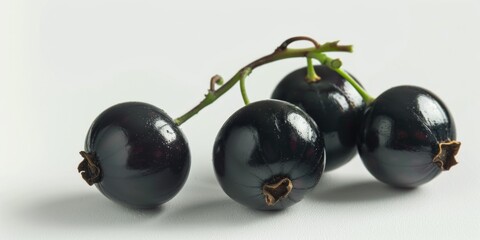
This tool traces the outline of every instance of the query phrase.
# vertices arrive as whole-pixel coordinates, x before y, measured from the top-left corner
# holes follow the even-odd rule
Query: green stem
[[[328,68],[336,69],[340,68],[342,65],[342,63],[340,59],[333,59],[322,53],[311,53],[310,56],[318,60],[321,64],[330,67]]]
[[[351,76],[340,68],[342,66],[342,62],[338,59],[333,59],[322,53],[312,53],[311,56],[315,58],[321,62],[321,64],[323,64],[335,71],[351,84],[355,89],[361,96],[365,103],[368,105],[374,101],[375,99],[366,92]]]
[[[246,68],[243,72],[240,79],[240,84],[241,94],[244,101],[245,105],[248,105],[250,102],[248,98],[247,92],[246,91],[245,82],[246,78],[251,72],[251,68]]]
[[[328,42],[324,44],[309,48],[291,49],[286,48],[287,44],[285,42],[292,43],[291,39],[288,39],[283,43],[272,53],[256,60],[241,68],[237,73],[218,89],[214,91],[210,90],[203,100],[188,112],[179,117],[174,120],[178,126],[182,124],[196,114],[201,110],[215,101],[237,83],[246,73],[254,70],[255,68],[265,64],[284,59],[300,57],[306,57],[310,54],[318,54],[324,52],[352,52],[352,45],[338,45],[338,41],[334,42]]]
[[[312,58],[311,57],[307,57],[307,74],[306,78],[307,82],[312,83],[316,82],[321,79],[320,78],[316,73],[312,62]]]
[[[356,90],[362,97],[366,105],[370,105],[375,99],[366,92],[350,75],[341,69],[340,68],[334,69],[336,68],[331,68],[335,71],[349,82]]]

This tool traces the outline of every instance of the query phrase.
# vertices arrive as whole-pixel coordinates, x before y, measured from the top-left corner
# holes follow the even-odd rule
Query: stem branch
[[[325,52],[352,52],[352,45],[338,45],[338,41],[325,43],[321,45],[317,43],[315,47],[308,48],[290,49],[285,47],[292,42],[299,40],[307,40],[303,36],[289,39],[283,43],[272,53],[256,60],[248,64],[242,68],[231,78],[223,85],[218,90],[210,91],[206,94],[204,99],[191,110],[174,120],[177,125],[181,125],[182,124],[196,114],[201,110],[212,103],[226,92],[245,76],[251,72],[256,68],[262,65],[283,59],[301,57],[306,57],[310,54],[319,54]]]

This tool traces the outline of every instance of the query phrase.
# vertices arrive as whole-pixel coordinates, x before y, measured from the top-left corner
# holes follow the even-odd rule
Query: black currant
[[[214,145],[213,158],[214,166],[217,178],[226,194],[236,201],[249,207],[262,210],[276,210],[286,208],[301,200],[305,194],[317,184],[324,170],[325,158],[325,150],[323,138],[314,121],[301,109],[287,102],[276,100],[265,100],[250,104],[238,110],[224,124],[218,134]]]
[[[78,169],[82,176],[90,185],[95,184],[104,195],[117,202],[135,208],[154,208],[166,202],[175,196],[183,186],[188,176],[190,165],[190,152],[186,138],[171,118],[162,110],[149,104],[137,102],[127,102],[110,107],[98,116],[91,126],[86,137],[85,150],[80,153],[84,158]]]
[[[365,104],[360,94],[340,75],[326,66],[321,65],[313,67],[321,80],[310,82],[306,80],[307,71],[306,67],[296,70],[286,76],[277,86],[272,94],[272,98],[287,101],[301,108],[306,112],[314,119],[325,139],[327,158],[325,171],[333,170],[345,164],[355,156],[356,152],[356,139],[363,112],[365,108]]]
[[[460,142],[456,141],[456,133],[454,121],[445,104],[435,95],[429,91],[418,87],[410,86],[398,86],[390,89],[380,95],[367,109],[362,123],[358,141],[358,148],[361,159],[371,174],[384,183],[398,187],[415,187],[430,181],[443,170],[448,170],[457,163],[454,157],[460,146]]]

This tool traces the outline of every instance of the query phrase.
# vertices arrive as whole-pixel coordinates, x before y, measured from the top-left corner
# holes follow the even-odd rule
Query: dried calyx
[[[262,191],[265,197],[265,201],[268,206],[272,206],[276,204],[280,199],[285,198],[288,196],[291,191],[292,191],[293,187],[292,181],[288,178],[283,178],[278,181],[272,184],[264,184],[263,187]]]
[[[85,159],[79,164],[78,168],[78,172],[81,173],[82,177],[90,186],[94,184],[94,183],[98,183],[101,179],[101,170],[96,160],[95,161],[95,156],[96,155],[82,151],[81,150],[80,155]]]
[[[442,142],[438,144],[438,148],[439,148],[437,155],[434,157],[433,162],[438,165],[441,169],[445,171],[450,169],[450,168],[458,163],[455,158],[455,157],[459,150],[461,144],[459,141],[455,141],[451,140],[451,141]]]

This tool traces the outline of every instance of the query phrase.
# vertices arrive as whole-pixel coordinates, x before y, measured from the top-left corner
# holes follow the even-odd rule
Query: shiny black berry
[[[311,116],[315,121],[319,129],[324,134],[326,148],[327,158],[325,170],[327,171],[335,169],[345,164],[355,156],[356,152],[356,139],[363,112],[365,108],[365,104],[358,92],[340,75],[326,66],[315,66],[315,71],[321,79],[314,82],[310,82],[306,80],[307,68],[301,68],[287,75],[278,85],[272,94],[272,98],[287,101],[301,108]]]
[[[214,167],[218,180],[226,194],[239,203],[252,208],[264,210],[275,210],[287,208],[301,200],[305,194],[317,184],[324,170],[325,158],[325,151],[323,138],[314,121],[301,109],[287,102],[276,100],[264,100],[247,105],[236,112],[226,121],[217,136],[214,146],[213,157]]]
[[[445,104],[435,95],[427,90],[412,86],[398,86],[390,89],[383,93],[367,108],[361,128],[358,143],[359,154],[370,173],[379,180],[387,184],[398,187],[415,187],[430,181],[444,170],[448,170],[457,163],[454,157],[459,150],[460,142],[456,141],[456,133],[454,121]]]
[[[91,126],[86,137],[85,150],[80,153],[84,158],[78,169],[89,185],[95,184],[102,193],[113,201],[135,208],[154,208],[166,202],[175,196],[183,186],[188,176],[190,165],[190,153],[186,138],[170,117],[162,110],[149,104],[137,102],[127,102],[110,107],[98,116]]]

